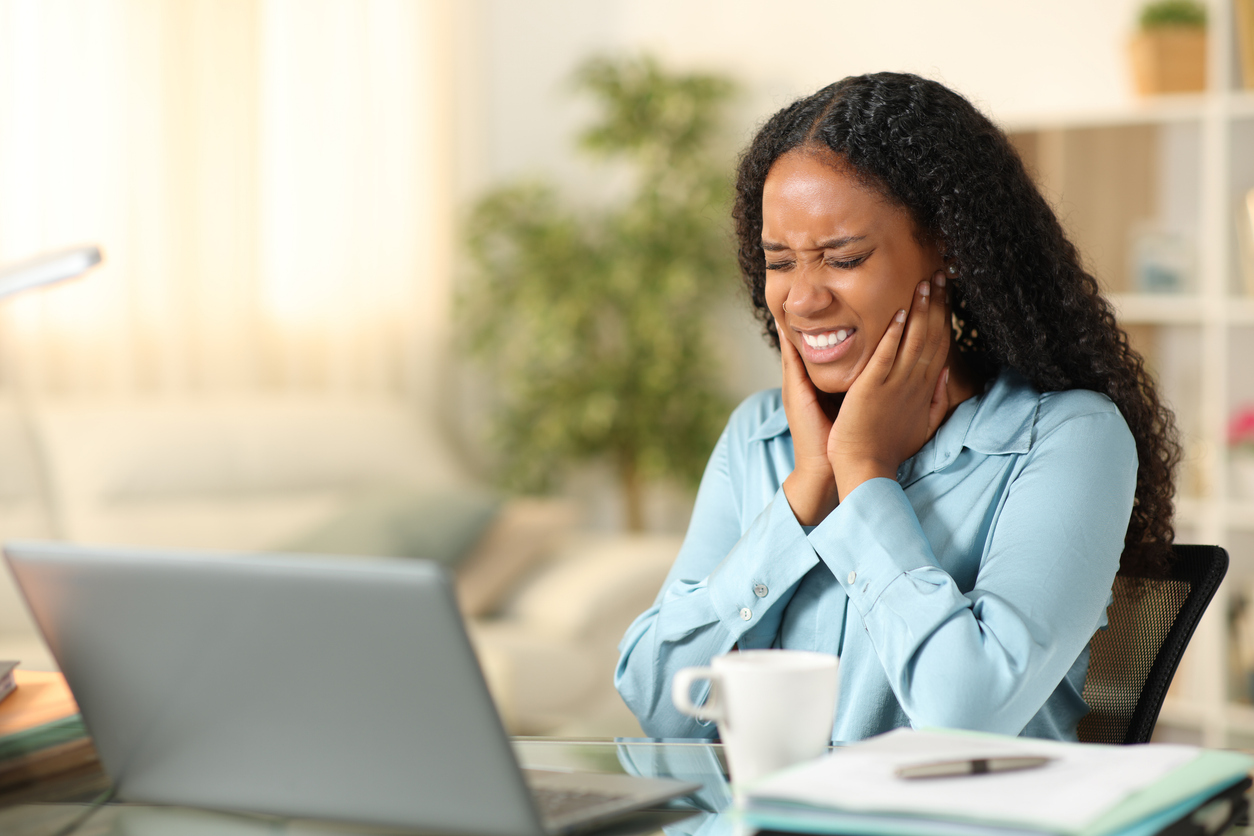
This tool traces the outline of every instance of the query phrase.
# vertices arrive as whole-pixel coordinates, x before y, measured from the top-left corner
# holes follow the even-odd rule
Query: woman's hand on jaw
[[[951,329],[944,273],[939,271],[916,287],[909,312],[901,311],[893,318],[870,360],[849,389],[830,432],[826,451],[841,501],[862,482],[878,477],[895,478],[900,464],[915,454],[933,435],[948,413],[947,368]]]
[[[803,525],[818,525],[837,504],[837,486],[828,453],[829,441],[834,422],[824,409],[819,392],[810,379],[801,357],[776,320],[782,361],[782,399],[793,443],[795,460],[794,469],[783,483],[784,493],[798,522]]]

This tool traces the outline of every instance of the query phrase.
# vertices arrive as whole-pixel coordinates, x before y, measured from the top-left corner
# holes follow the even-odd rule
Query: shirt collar
[[[786,413],[783,406],[781,393],[779,405],[773,412],[769,414],[749,440],[751,442],[768,440],[789,432]]]
[[[1026,378],[1013,369],[1004,369],[987,384],[984,392],[961,403],[950,417],[915,456],[903,464],[899,476],[899,482],[904,486],[931,472],[939,471],[949,466],[965,448],[987,455],[1026,453],[1030,448],[1040,395]]]

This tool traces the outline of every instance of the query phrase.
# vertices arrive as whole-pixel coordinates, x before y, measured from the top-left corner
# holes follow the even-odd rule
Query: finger
[[[892,371],[905,328],[906,316],[906,311],[902,308],[894,316],[859,379],[864,375],[870,374],[870,379],[877,382],[884,382]]]
[[[930,310],[938,306],[931,304],[932,286],[930,280],[924,280],[916,286],[910,312],[906,322],[902,344],[897,353],[894,368],[907,375],[918,365],[928,343],[928,336],[931,325]]]
[[[808,380],[808,376],[805,374],[804,363],[792,342],[786,338],[777,320],[776,323],[779,336],[781,358],[783,373],[786,384],[795,384],[799,380]]]
[[[928,370],[938,374],[946,364],[951,332],[950,318],[951,316],[946,288],[946,278],[943,271],[937,271],[932,278],[933,292],[928,317],[927,340],[921,360]]]
[[[794,344],[783,336],[781,331],[780,346],[782,373],[782,394],[785,411],[790,417],[790,423],[798,409],[803,411],[809,408],[807,404],[819,405],[819,393],[810,378],[801,357]]]
[[[928,414],[928,438],[934,434],[944,420],[949,408],[949,400],[947,384],[949,379],[949,370],[947,366],[938,377],[937,382],[934,388]]]
[[[792,346],[782,333],[778,320],[775,320],[779,341],[781,361],[782,396],[786,413],[790,407],[791,393],[795,386],[792,381],[795,376],[790,366],[789,350]]]

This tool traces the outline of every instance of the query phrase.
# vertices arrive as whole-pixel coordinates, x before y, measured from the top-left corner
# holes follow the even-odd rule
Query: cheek
[[[878,291],[872,299],[867,299],[868,310],[873,310],[877,320],[881,320],[885,329],[889,321],[901,309],[910,310],[914,291],[923,272],[915,265],[907,265],[883,275],[875,285]]]
[[[767,274],[764,289],[764,293],[768,307],[777,318],[782,315],[782,304],[786,301],[790,286],[788,282],[778,275],[776,271],[772,271]],[[772,276],[772,272],[777,274]]]

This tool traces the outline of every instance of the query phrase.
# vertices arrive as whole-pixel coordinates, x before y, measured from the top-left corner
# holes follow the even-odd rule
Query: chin
[[[806,368],[812,382],[819,391],[829,394],[845,394],[852,385],[853,381],[846,380],[842,377],[836,378],[830,375],[825,375],[821,373],[817,374],[812,369]]]

